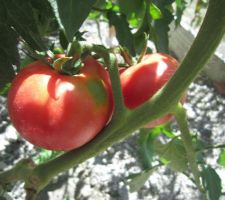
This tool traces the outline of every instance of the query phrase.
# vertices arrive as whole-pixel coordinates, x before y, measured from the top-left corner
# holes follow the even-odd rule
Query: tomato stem
[[[144,47],[141,53],[140,54],[139,58],[138,59],[137,63],[140,63],[147,51],[148,46],[149,34],[148,36],[145,32],[144,34],[145,38],[144,43]]]
[[[19,161],[13,168],[8,170],[8,171],[1,173],[0,174],[0,184],[4,185],[14,181],[22,180],[26,181],[26,180],[31,173],[35,166],[34,162],[30,159],[23,159]]]
[[[115,108],[114,109],[114,114],[115,116],[119,116],[122,112],[126,110],[126,108],[124,104],[122,91],[121,86],[120,79],[117,62],[116,57],[114,54],[109,51],[104,47],[99,45],[83,45],[83,49],[84,51],[86,50],[93,51],[100,55],[104,60],[106,66],[109,72],[111,84],[112,85],[113,99]]]
[[[121,46],[119,47],[120,51],[119,52],[123,58],[125,62],[126,63],[130,66],[132,66],[134,63],[130,54],[129,55],[129,51],[127,49],[123,48]]]
[[[218,145],[214,145],[216,146],[212,145],[213,146],[207,146],[203,148],[197,148],[196,151],[203,151],[215,149],[224,149],[225,148],[225,144],[222,144]]]
[[[116,58],[114,54],[110,53],[105,59],[104,57],[109,72],[110,78],[112,85],[113,94],[114,100],[114,107],[115,105],[114,115],[119,116],[121,112],[122,112],[126,109],[124,103],[123,95],[122,93],[120,79],[118,69],[117,62]]]

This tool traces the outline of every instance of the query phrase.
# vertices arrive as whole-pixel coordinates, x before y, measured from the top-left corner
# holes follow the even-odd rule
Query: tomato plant
[[[104,74],[105,70],[93,58],[89,57],[84,61],[84,66],[77,75],[72,76],[60,74],[60,73],[40,61],[36,61],[22,69],[12,83],[8,96],[8,105],[9,115],[13,124],[21,135],[33,144],[37,146],[52,150],[62,150],[67,151],[81,146],[95,137],[105,125],[110,115],[110,110],[109,93],[105,84],[101,78],[100,73]]]
[[[150,164],[133,179],[141,186],[140,182],[145,182],[152,172],[162,165],[172,166],[174,170],[184,172],[196,185],[200,192],[205,191],[211,199],[219,199],[222,193],[220,179],[215,170],[211,169],[209,164],[201,152],[213,148],[224,148],[224,144],[211,147],[202,145],[198,148],[199,136],[193,137],[189,128],[185,109],[180,105],[179,100],[203,68],[223,37],[225,30],[225,0],[209,0],[206,15],[196,38],[177,69],[177,61],[169,56],[169,32],[172,20],[178,26],[186,4],[184,0],[179,1],[153,0],[155,1],[139,0],[132,1],[126,0],[121,1],[107,0],[84,0],[80,1],[72,0],[67,3],[61,0],[42,1],[10,0],[2,0],[0,10],[0,81],[0,94],[4,95],[8,92],[9,84],[13,83],[8,95],[8,105],[11,121],[24,138],[38,146],[54,150],[75,150],[63,153],[41,164],[35,164],[32,158],[19,161],[13,168],[0,173],[0,191],[2,185],[6,189],[9,184],[14,181],[24,181],[27,199],[36,199],[39,192],[57,175],[104,151],[109,147],[131,135],[138,130],[143,132],[142,136],[143,151]],[[165,144],[159,142],[154,152],[156,160],[152,160],[152,147],[161,131],[153,134],[145,134],[148,129],[142,129],[143,126],[152,127],[167,121],[172,117],[168,113],[174,114],[180,130],[178,134],[167,134]],[[96,20],[99,38],[117,40],[118,46],[111,46],[115,42],[106,42],[108,47],[93,44],[94,39],[88,42],[85,36],[86,31],[82,31],[81,26],[87,18]],[[168,54],[148,54],[137,64],[133,65],[133,60],[144,52],[152,52],[151,46],[149,42],[153,43],[157,52],[163,52]],[[101,21],[108,22],[110,29],[109,37],[101,34]],[[55,69],[40,61],[31,62],[25,58],[39,59],[41,55],[48,55],[47,60]],[[117,70],[121,55],[130,68]],[[71,66],[66,65],[68,57],[64,58],[64,54],[74,57]],[[97,58],[108,68],[108,72],[98,62],[87,55]],[[71,67],[75,70],[70,74]],[[93,26],[89,29],[93,33]],[[20,61],[24,59],[26,64]],[[18,74],[12,83],[17,72]],[[62,68],[65,73],[61,73]]]
[[[141,61],[141,62],[127,69],[121,73],[121,83],[125,104],[128,108],[133,109],[139,106],[145,102],[153,96],[158,90],[162,88],[165,83],[170,79],[176,70],[178,66],[178,62],[171,56],[164,53],[156,53],[152,54],[146,54]],[[151,128],[164,123],[172,119],[172,115],[169,114],[146,125],[146,127]]]

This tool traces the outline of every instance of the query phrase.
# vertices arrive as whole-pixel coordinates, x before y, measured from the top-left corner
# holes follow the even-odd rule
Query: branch
[[[35,168],[35,165],[33,161],[29,159],[24,159],[22,160],[21,160],[11,169],[7,171],[0,173],[0,184],[4,185],[12,182],[20,180],[24,180],[25,181],[26,179],[34,168]]]
[[[207,146],[203,148],[197,148],[196,151],[201,151],[210,150],[217,149],[221,149],[225,148],[225,144],[221,144],[219,145],[214,145],[216,146],[212,145],[213,146]]]
[[[113,117],[119,117],[124,111],[125,113],[126,108],[124,104],[123,96],[121,87],[120,78],[118,70],[117,61],[115,55],[112,53],[111,53],[103,55],[106,57],[104,59],[109,72],[111,82],[113,93],[114,107],[115,105],[114,114],[115,116]]]
[[[189,162],[192,173],[193,173],[195,182],[197,186],[200,191],[203,191],[200,181],[200,173],[196,160],[196,154],[192,141],[192,137],[190,133],[188,125],[186,116],[186,112],[182,105],[178,105],[176,110],[175,113],[175,117],[181,132],[181,137],[187,154],[187,158]]]

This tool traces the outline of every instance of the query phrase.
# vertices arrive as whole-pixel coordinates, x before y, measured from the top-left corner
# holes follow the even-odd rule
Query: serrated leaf
[[[146,14],[142,22],[142,23],[137,31],[134,35],[135,47],[135,51],[136,49],[137,54],[140,54],[142,51],[145,45],[145,35],[148,34],[152,40],[152,31],[151,31],[152,29],[151,20],[149,16],[147,15]]]
[[[168,38],[169,26],[173,19],[172,11],[171,11],[167,8],[172,4],[174,0],[167,1],[167,0],[158,1],[154,0],[153,2],[160,10],[162,14],[162,16],[161,18],[154,21],[153,26],[155,34],[154,35],[154,41],[158,52],[160,52],[169,53],[168,42],[169,41]]]
[[[116,31],[116,36],[118,40],[120,45],[127,48],[132,56],[135,56],[134,39],[133,35],[130,30],[129,25],[126,19],[126,16],[122,14],[120,15],[116,13],[113,11],[109,11],[107,16],[109,20],[110,24],[114,26]]]
[[[208,199],[211,200],[218,200],[221,195],[222,186],[221,185],[221,180],[219,176],[215,170],[209,166],[207,168],[203,168],[203,170],[201,174],[203,182],[204,189],[206,190],[206,194]]]
[[[128,184],[130,188],[130,192],[134,192],[139,190],[145,183],[149,178],[152,173],[154,172],[155,168],[151,168],[151,169],[143,171],[140,173],[130,176]]]
[[[162,142],[156,141],[154,143],[154,149],[163,160],[167,162],[165,163],[172,169],[176,171],[181,171],[181,172],[186,170],[188,166],[187,163],[188,163],[187,158],[186,152],[184,147],[182,141],[177,138],[174,138],[169,142],[165,144],[160,143]]]
[[[38,30],[34,15],[30,1],[24,0],[1,0],[2,4],[0,5],[5,7],[7,15],[7,23],[11,26],[13,26],[18,34],[22,36],[25,41],[34,49],[36,49],[42,51],[46,49],[45,45],[42,40],[41,36]]]
[[[161,19],[159,20],[154,23],[154,27],[156,34],[155,32],[156,38],[156,42],[155,40],[157,51],[160,52],[169,53],[168,42],[169,44],[168,36],[169,28],[168,24],[165,20]]]
[[[152,19],[156,20],[161,18],[162,16],[162,14],[160,10],[155,4],[151,3],[149,9],[150,14],[152,18]]]
[[[75,34],[88,16],[92,8],[92,7],[96,2],[96,0],[84,0],[80,1],[74,0],[49,0],[52,6],[59,23],[64,30],[68,40],[69,40],[70,43],[75,35]]]
[[[225,167],[225,150],[221,151],[218,162],[221,166]]]

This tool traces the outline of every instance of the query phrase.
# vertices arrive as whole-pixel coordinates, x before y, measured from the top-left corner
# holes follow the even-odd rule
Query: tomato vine
[[[54,176],[100,153],[113,144],[126,138],[134,131],[151,121],[171,112],[175,114],[182,133],[181,136],[196,183],[201,191],[202,189],[199,177],[201,177],[195,157],[195,150],[192,145],[186,122],[185,115],[182,107],[178,109],[177,105],[184,92],[190,84],[196,77],[215,50],[222,38],[225,32],[225,15],[224,11],[225,5],[225,0],[210,0],[207,12],[200,30],[195,40],[179,68],[169,82],[149,100],[139,107],[132,110],[126,108],[123,102],[123,98],[120,81],[116,58],[112,52],[103,47],[96,45],[84,45],[82,50],[96,53],[103,58],[108,69],[112,86],[115,108],[112,119],[96,138],[83,146],[63,154],[58,157],[36,166],[32,161],[28,160],[21,161],[11,170],[0,173],[0,183],[4,185],[12,181],[19,180],[25,181],[25,187],[28,194],[26,199],[34,199],[39,191],[45,187]]]

